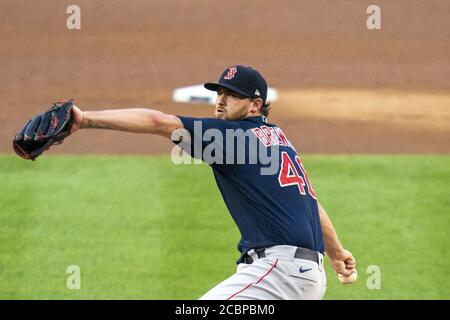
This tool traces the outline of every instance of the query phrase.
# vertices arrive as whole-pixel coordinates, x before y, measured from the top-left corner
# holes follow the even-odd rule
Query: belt
[[[295,252],[294,257],[295,258],[308,260],[318,263],[316,264],[320,264],[318,252],[310,249],[299,247],[298,246]],[[259,249],[254,249],[254,250],[257,255],[258,259],[263,258],[266,256],[265,252],[266,248],[261,248]],[[242,260],[243,263],[248,264],[252,264],[253,262],[253,258],[247,254],[246,253]]]

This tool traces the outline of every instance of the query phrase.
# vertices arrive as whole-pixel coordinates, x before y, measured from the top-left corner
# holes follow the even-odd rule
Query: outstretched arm
[[[337,274],[341,274],[345,276],[350,276],[354,270],[356,266],[356,262],[354,258],[350,252],[344,249],[338,238],[337,234],[330,219],[327,214],[325,210],[318,201],[319,214],[320,218],[322,231],[325,244],[325,251],[330,260],[331,265]]]
[[[80,129],[94,128],[101,129],[107,129],[138,133],[146,133],[155,134],[170,138],[173,131],[179,128],[184,128],[178,116],[169,115],[159,111],[141,108],[95,111],[81,111],[78,107],[74,106],[74,117],[75,121],[71,131],[72,133]]]

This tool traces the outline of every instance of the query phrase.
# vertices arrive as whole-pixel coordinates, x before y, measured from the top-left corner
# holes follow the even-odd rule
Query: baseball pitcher
[[[55,143],[60,143],[70,134],[88,128],[119,130],[130,132],[155,134],[167,137],[186,153],[209,164],[212,169],[218,187],[225,203],[241,234],[238,249],[240,253],[236,273],[206,292],[200,299],[228,300],[237,299],[322,299],[326,288],[326,278],[323,264],[324,254],[327,255],[332,267],[343,283],[353,282],[356,275],[356,261],[350,252],[344,249],[326,212],[319,202],[315,191],[300,157],[281,128],[267,121],[270,105],[267,101],[267,83],[261,74],[253,68],[242,66],[231,66],[224,71],[217,82],[204,83],[205,88],[217,92],[214,118],[195,118],[166,114],[159,111],[143,108],[99,111],[81,111],[71,100],[56,104],[46,112],[31,119],[14,139],[13,144],[15,152],[24,158],[33,160]]]

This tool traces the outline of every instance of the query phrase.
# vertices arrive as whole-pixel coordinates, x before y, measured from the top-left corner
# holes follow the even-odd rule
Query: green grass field
[[[173,165],[169,157],[107,157],[43,156],[35,162],[25,161],[15,156],[3,155],[0,159],[0,299],[196,299],[209,289],[233,273],[238,255],[236,248],[239,234],[220,196],[209,167],[205,165]],[[341,285],[327,264],[328,286],[325,299],[450,299],[449,245],[450,215],[450,156],[305,156],[303,161],[320,200],[331,216],[343,244],[352,251],[358,262],[359,281],[351,285]],[[71,290],[66,287],[67,267],[75,264],[81,269],[81,290]],[[366,285],[371,276],[366,270],[373,264],[381,269],[381,289],[369,289]]]

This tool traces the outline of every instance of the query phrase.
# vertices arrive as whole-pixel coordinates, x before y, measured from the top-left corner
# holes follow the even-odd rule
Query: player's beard
[[[236,111],[231,114],[230,115],[229,110],[225,109],[225,112],[222,113],[218,115],[216,115],[216,118],[232,121],[239,121],[247,117],[248,112],[247,108],[243,107],[241,109]]]

